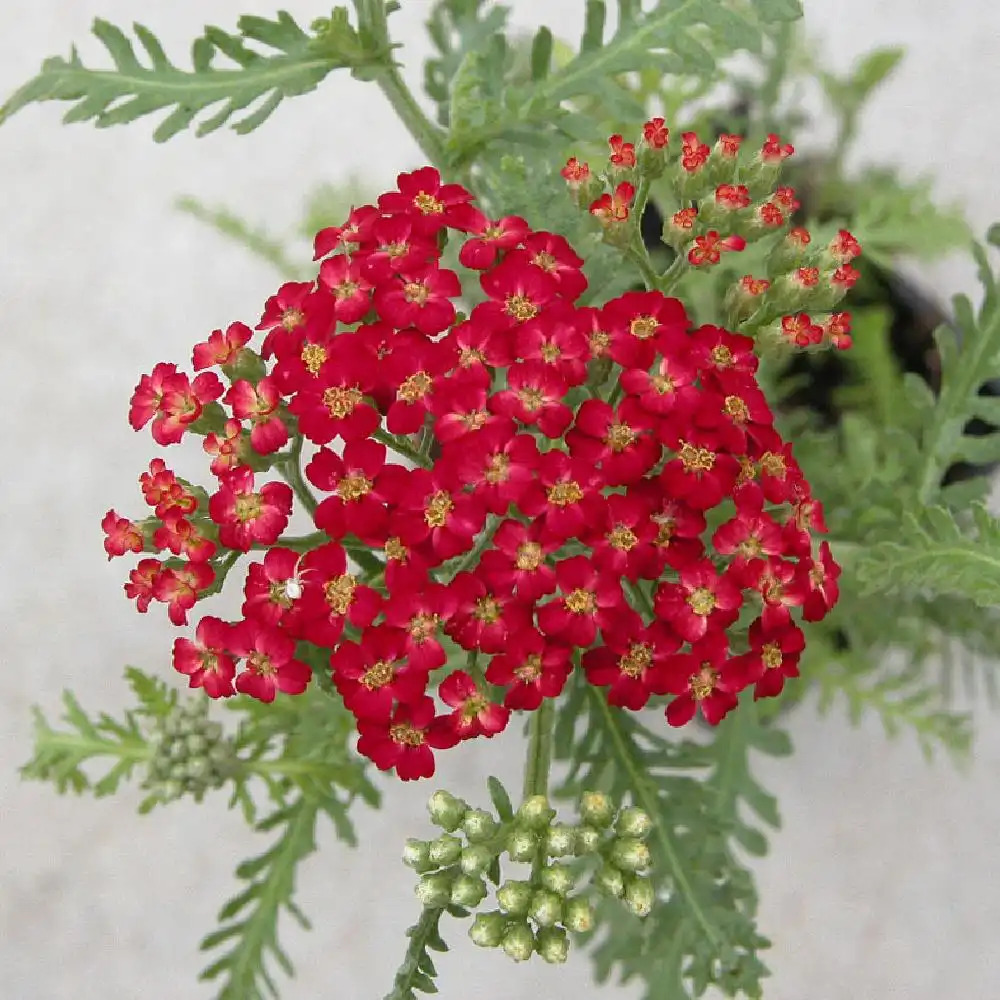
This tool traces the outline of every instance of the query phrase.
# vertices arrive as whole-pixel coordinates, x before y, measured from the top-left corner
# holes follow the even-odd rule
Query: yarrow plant
[[[139,476],[145,516],[108,511],[101,522],[107,558],[138,557],[123,588],[142,614],[160,605],[177,628],[171,663],[197,697],[185,702],[166,678],[128,672],[139,706],[122,722],[88,715],[67,695],[68,722],[84,739],[78,747],[39,716],[38,748],[25,773],[81,791],[88,755],[120,757],[96,788],[103,793],[141,764],[148,807],[227,785],[252,824],[282,833],[274,847],[237,873],[248,882],[205,943],[224,998],[273,994],[270,959],[288,967],[274,930],[281,907],[294,914],[294,872],[323,813],[349,841],[353,800],[379,803],[367,762],[403,781],[433,777],[436,755],[526,720],[529,740],[521,805],[491,777],[492,812],[439,789],[428,807],[441,836],[405,843],[422,908],[389,1000],[433,990],[442,914],[468,918],[471,940],[520,960],[566,961],[571,934],[593,952],[599,977],[639,978],[649,1000],[699,996],[712,984],[730,996],[761,996],[763,939],[754,927],[755,891],[734,846],[761,854],[767,843],[740,803],[776,826],[776,806],[749,771],[749,751],[787,752],[774,705],[798,702],[803,678],[863,703],[854,683],[864,657],[881,654],[862,606],[865,586],[898,595],[911,615],[933,585],[960,601],[982,545],[1000,539],[992,518],[934,504],[953,460],[988,457],[951,431],[976,410],[986,338],[997,337],[995,296],[977,319],[965,308],[962,345],[941,339],[945,375],[936,398],[913,394],[901,428],[853,414],[842,434],[868,434],[872,456],[891,438],[901,459],[858,476],[848,442],[783,401],[782,371],[859,351],[843,299],[862,278],[861,237],[839,220],[807,227],[789,172],[795,151],[763,113],[744,133],[649,113],[650,97],[682,111],[668,87],[712,70],[740,37],[765,56],[772,93],[786,70],[793,3],[692,4],[690,24],[669,4],[618,3],[618,25],[605,44],[603,3],[591,3],[579,54],[561,53],[544,27],[527,46],[504,36],[504,9],[472,0],[437,0],[428,21],[437,52],[425,70],[439,125],[427,118],[397,72],[387,18],[399,4],[362,0],[303,31],[290,17],[242,19],[238,37],[211,28],[197,44],[192,74],[170,64],[149,29],[135,27],[148,67],[117,28],[97,22],[117,72],[93,74],[74,58],[52,61],[4,107],[0,120],[34,100],[74,100],[70,116],[112,125],[171,105],[169,81],[187,79],[191,96],[158,126],[161,140],[188,126],[203,106],[227,100],[201,133],[241,113],[239,130],[256,127],[286,97],[317,85],[315,64],[379,82],[431,162],[400,173],[394,186],[317,227],[311,273],[280,284],[259,310],[192,343],[190,363],[158,358],[132,391],[127,420],[162,449]],[[929,742],[962,743],[961,721],[916,694],[895,701],[876,682],[868,696],[891,724],[905,719]],[[207,468],[200,484],[171,470],[170,449],[195,442]],[[228,621],[205,606],[240,573],[241,615]],[[648,95],[623,76],[649,59],[670,69]],[[226,701],[242,716],[236,732],[207,717],[208,700]],[[610,122],[597,105],[610,89],[633,118]],[[276,810],[260,819],[252,788],[265,788]],[[923,630],[943,645],[954,632],[939,618]],[[963,563],[941,571],[938,547],[963,552]],[[236,60],[239,71],[214,69],[215,49]],[[625,923],[600,900],[618,900],[632,916]],[[558,818],[556,799],[576,802],[573,818]],[[876,258],[892,242],[872,225]],[[532,201],[532,171],[550,194]]]

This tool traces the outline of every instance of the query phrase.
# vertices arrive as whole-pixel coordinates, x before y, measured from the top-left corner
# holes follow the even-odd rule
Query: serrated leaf
[[[147,60],[141,61],[131,41],[119,28],[101,19],[95,20],[92,31],[110,55],[114,69],[92,69],[84,66],[75,49],[67,60],[56,56],[45,60],[38,75],[15,92],[0,109],[0,123],[30,104],[54,100],[73,103],[63,118],[67,122],[93,121],[98,128],[127,123],[159,111],[170,111],[154,132],[154,139],[162,142],[190,126],[201,112],[216,106],[216,113],[201,123],[195,133],[201,137],[228,123],[238,132],[247,132],[264,122],[285,98],[312,91],[333,69],[348,68],[355,72],[367,67],[387,65],[388,51],[365,47],[346,22],[346,12],[339,8],[314,36],[307,33],[284,11],[271,20],[247,15],[238,21],[238,35],[211,26],[192,44],[192,70],[179,69],[168,57],[150,29],[138,24],[133,28]],[[232,60],[237,68],[217,67],[213,62],[218,54]],[[239,113],[252,106],[248,114]]]
[[[507,822],[513,819],[514,811],[510,797],[501,781],[494,776],[489,776],[487,782],[490,798],[499,818],[503,822]]]

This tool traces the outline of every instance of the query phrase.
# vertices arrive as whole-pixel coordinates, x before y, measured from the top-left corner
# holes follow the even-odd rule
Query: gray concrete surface
[[[138,617],[120,595],[123,563],[103,563],[99,519],[108,506],[137,510],[136,475],[150,457],[148,438],[131,434],[124,417],[135,377],[160,359],[182,359],[194,339],[235,318],[253,320],[275,280],[268,270],[171,208],[182,192],[229,204],[279,229],[297,217],[303,194],[318,182],[359,169],[381,184],[418,159],[413,145],[394,126],[389,109],[369,88],[341,76],[280,110],[267,127],[244,139],[225,131],[203,141],[185,136],[155,147],[147,124],[107,132],[59,126],[55,106],[27,111],[0,130],[0,392],[6,416],[0,436],[3,464],[0,684],[0,996],[4,1000],[196,1000],[213,994],[194,979],[201,962],[195,945],[232,887],[231,870],[255,845],[221,801],[136,817],[134,794],[106,801],[60,799],[46,787],[18,783],[16,769],[29,753],[29,704],[55,709],[60,689],[71,686],[88,705],[115,709],[125,701],[120,669],[128,661],[167,670],[171,631],[159,613]],[[943,764],[928,769],[910,740],[888,744],[872,721],[854,733],[838,715],[819,722],[808,710],[795,716],[796,757],[766,769],[781,798],[785,827],[760,871],[763,928],[776,939],[767,1000],[990,1000],[1000,995],[997,767],[1000,763],[998,717],[982,710],[974,766],[963,776]],[[960,199],[980,228],[1000,217],[995,145],[1000,8],[989,0],[807,0],[809,24],[840,67],[873,43],[904,42],[911,50],[904,68],[873,104],[862,125],[863,155],[935,172],[940,193]],[[385,991],[415,908],[409,875],[396,861],[403,836],[421,831],[428,785],[394,788],[385,813],[358,813],[363,845],[351,854],[326,841],[302,873],[302,902],[316,930],[285,934],[300,975],[282,994],[290,1000],[371,1000]],[[180,0],[148,6],[123,0],[4,0],[0,8],[0,94],[32,75],[43,55],[66,52],[74,40],[89,59],[98,52],[85,33],[95,14],[124,25],[138,16],[178,55],[205,20],[229,27],[244,6],[239,0]],[[473,950],[456,934],[455,950],[441,961],[441,995],[449,1000],[635,996],[634,990],[589,988],[587,961],[577,954],[566,969],[509,966],[502,957]],[[501,752],[508,775],[517,774],[521,748],[513,733],[500,744],[476,745],[445,757],[441,782],[476,791]],[[518,20],[578,18],[582,3],[514,1]],[[959,260],[930,272],[942,292],[973,287],[971,268]],[[416,40],[425,0],[405,0],[396,28]],[[284,5],[307,22],[324,5],[288,0]]]

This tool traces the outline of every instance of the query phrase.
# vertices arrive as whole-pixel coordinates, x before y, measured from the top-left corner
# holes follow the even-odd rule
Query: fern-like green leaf
[[[54,100],[72,103],[64,122],[94,121],[98,128],[127,123],[159,111],[170,111],[153,133],[156,141],[164,141],[191,126],[202,111],[215,110],[194,127],[200,137],[230,123],[238,133],[247,133],[262,124],[285,98],[312,91],[333,69],[348,68],[355,72],[387,64],[389,55],[387,47],[367,44],[348,23],[346,10],[337,7],[330,19],[318,23],[315,34],[304,31],[286,11],[271,19],[245,15],[239,20],[237,35],[210,26],[192,45],[192,70],[181,69],[170,61],[153,32],[138,23],[133,29],[143,54],[121,29],[98,18],[91,29],[111,58],[113,69],[93,69],[84,65],[75,47],[68,58],[47,58],[38,75],[15,92],[0,109],[0,123],[32,103]],[[230,67],[214,65],[220,54],[236,65]]]
[[[904,590],[961,597],[981,607],[1000,607],[1000,522],[978,503],[961,520],[945,507],[935,506],[916,512],[907,512],[893,537],[870,545],[855,562],[852,572],[868,593],[893,594]]]
[[[277,839],[263,854],[241,864],[235,874],[247,883],[240,893],[222,907],[219,916],[220,928],[206,937],[201,946],[204,951],[226,950],[202,973],[201,979],[222,979],[218,1000],[261,1000],[278,997],[278,992],[271,966],[276,963],[287,975],[293,974],[291,963],[278,938],[277,927],[283,909],[301,924],[308,926],[300,912],[292,902],[297,865],[316,849],[314,835],[319,804],[300,797],[266,816],[257,826],[258,832],[279,831]]]
[[[609,706],[603,693],[575,680],[556,729],[556,756],[570,765],[568,777],[558,794],[574,798],[584,789],[603,790],[613,797],[631,799],[654,818],[655,827],[649,841],[658,898],[648,918],[623,917],[616,903],[601,907],[592,952],[598,980],[640,981],[643,1000],[676,1000],[701,996],[711,984],[728,996],[759,997],[766,970],[757,953],[769,945],[755,927],[757,899],[752,877],[733,852],[735,844],[760,854],[767,845],[760,825],[777,825],[776,801],[753,778],[748,759],[751,748],[768,753],[787,753],[787,738],[759,722],[754,705],[746,704],[714,731],[711,743],[669,739],[665,724],[663,736],[651,731],[635,715]]]
[[[440,908],[427,907],[423,911],[418,921],[406,931],[409,943],[405,957],[395,977],[393,987],[383,1000],[418,1000],[416,993],[437,993],[437,988],[434,979],[437,973],[429,951],[445,952],[449,949],[439,933],[439,922],[444,910]]]

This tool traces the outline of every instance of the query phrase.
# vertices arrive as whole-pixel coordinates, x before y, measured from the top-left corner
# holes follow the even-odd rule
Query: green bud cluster
[[[653,827],[649,815],[634,807],[618,809],[604,793],[583,793],[577,823],[558,822],[555,810],[544,796],[533,796],[522,803],[513,816],[503,821],[488,811],[475,808],[447,791],[436,791],[427,805],[431,819],[443,832],[433,840],[408,839],[403,852],[404,863],[420,875],[415,890],[424,906],[466,911],[478,908],[488,896],[487,878],[496,883],[496,909],[476,914],[468,934],[474,943],[482,947],[499,948],[516,961],[525,961],[535,954],[551,964],[566,961],[571,933],[586,933],[594,927],[594,906],[586,896],[591,885],[620,900],[631,912],[645,917],[654,903],[653,884],[645,874],[652,862],[646,841]],[[500,856],[505,853],[512,862],[531,865],[529,878],[500,880]],[[592,879],[585,871],[597,864]],[[590,857],[591,865],[580,864]]]
[[[202,698],[190,700],[177,706],[169,715],[158,721],[149,741],[152,753],[144,786],[150,790],[164,803],[189,795],[199,802],[208,790],[219,787],[231,777],[237,764],[235,748],[219,723],[208,719],[208,700]]]

